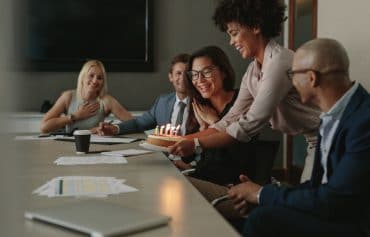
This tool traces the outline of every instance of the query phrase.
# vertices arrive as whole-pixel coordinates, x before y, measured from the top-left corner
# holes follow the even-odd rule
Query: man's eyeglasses
[[[304,74],[308,72],[309,71],[311,71],[319,75],[322,75],[332,73],[343,73],[347,74],[348,72],[345,70],[334,70],[325,72],[321,72],[317,70],[313,69],[308,69],[292,70],[290,69],[286,71],[287,76],[289,80],[292,80],[295,74]]]
[[[207,67],[200,71],[192,70],[187,72],[187,74],[192,81],[194,82],[200,79],[200,75],[201,75],[205,78],[210,78],[212,76],[212,72],[216,69],[216,67],[210,66],[211,67]]]

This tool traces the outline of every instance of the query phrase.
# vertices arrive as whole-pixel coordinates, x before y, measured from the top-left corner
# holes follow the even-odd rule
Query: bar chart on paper
[[[125,180],[121,179],[117,179],[113,177],[106,177],[84,176],[65,176],[63,177],[58,177],[51,180],[37,189],[33,192],[42,196],[54,197],[61,196],[83,196],[102,197],[106,197],[107,195],[138,191],[136,188],[124,184]]]

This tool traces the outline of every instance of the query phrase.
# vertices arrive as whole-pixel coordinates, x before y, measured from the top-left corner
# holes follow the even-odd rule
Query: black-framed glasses
[[[211,77],[213,72],[216,68],[217,67],[211,66],[205,68],[200,71],[192,70],[187,72],[187,74],[192,81],[194,82],[200,79],[200,75],[201,75],[205,78],[209,78]]]
[[[321,72],[317,70],[313,69],[308,69],[292,70],[290,69],[286,71],[287,76],[289,80],[292,80],[295,74],[304,74],[308,72],[309,71],[311,71],[319,75],[327,74],[332,73],[343,73],[347,74],[348,72],[345,70],[333,70],[325,72]]]

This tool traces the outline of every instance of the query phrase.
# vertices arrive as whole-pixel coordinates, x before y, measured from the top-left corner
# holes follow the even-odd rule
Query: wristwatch
[[[195,149],[195,153],[197,154],[201,154],[203,150],[199,142],[199,139],[198,138],[194,138]]]
[[[76,122],[75,116],[73,114],[69,114],[67,115],[69,119],[72,123]]]

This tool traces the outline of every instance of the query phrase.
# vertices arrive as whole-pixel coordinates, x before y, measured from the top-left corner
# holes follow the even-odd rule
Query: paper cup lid
[[[75,130],[73,133],[73,135],[90,135],[91,133],[91,131],[89,130]]]

